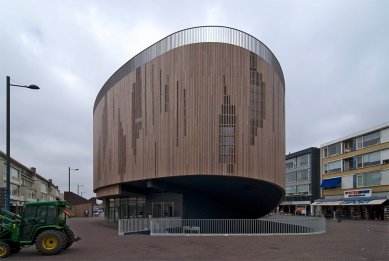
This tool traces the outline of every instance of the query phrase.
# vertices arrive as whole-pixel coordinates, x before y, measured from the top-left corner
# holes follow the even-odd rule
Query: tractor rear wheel
[[[66,249],[70,247],[73,243],[75,239],[75,237],[73,231],[70,229],[66,229],[65,232],[67,236],[67,241],[64,249]]]
[[[10,247],[7,243],[3,242],[0,242],[0,258],[4,258],[8,256],[10,253]]]
[[[46,230],[40,233],[37,238],[35,244],[38,251],[43,255],[55,255],[61,252],[65,248],[67,240],[66,236],[64,232],[58,230],[50,229],[51,230]]]

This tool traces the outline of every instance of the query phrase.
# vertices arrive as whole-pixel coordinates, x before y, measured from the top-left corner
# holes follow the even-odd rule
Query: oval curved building
[[[186,29],[170,35],[141,52],[116,71],[103,86],[96,99],[93,112],[94,190],[98,198],[103,199],[106,209],[106,216],[109,221],[125,218],[145,216],[161,217],[178,216],[185,218],[258,218],[270,212],[279,204],[284,194],[285,122],[285,85],[281,66],[271,51],[261,42],[249,34],[228,27],[206,26]]]

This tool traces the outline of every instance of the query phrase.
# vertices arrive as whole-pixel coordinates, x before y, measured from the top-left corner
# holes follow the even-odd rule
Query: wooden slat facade
[[[257,55],[244,48],[222,43],[197,43],[176,48],[152,60],[128,74],[113,86],[98,103],[94,112],[93,130],[94,148],[94,190],[98,196],[101,189],[125,182],[163,177],[200,174],[240,176],[264,180],[284,188],[285,128],[285,89],[280,77],[267,62]],[[108,190],[104,189],[104,196]]]

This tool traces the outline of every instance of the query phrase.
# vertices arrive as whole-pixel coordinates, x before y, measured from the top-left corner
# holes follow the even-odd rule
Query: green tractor
[[[4,209],[0,209],[0,257],[5,258],[11,253],[16,253],[20,251],[21,247],[35,244],[38,251],[43,255],[53,255],[57,254],[71,246],[74,242],[80,239],[75,237],[72,231],[66,223],[66,216],[71,217],[71,212],[66,201],[58,201],[38,202],[31,202],[25,203],[24,212],[22,216],[13,213]]]

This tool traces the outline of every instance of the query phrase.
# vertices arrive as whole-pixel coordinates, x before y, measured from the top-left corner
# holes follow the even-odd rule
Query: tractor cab
[[[44,255],[53,255],[57,254],[71,246],[74,242],[79,240],[79,238],[75,238],[73,232],[66,223],[67,216],[71,218],[71,213],[67,206],[67,201],[58,201],[36,202],[31,202],[25,203],[24,211],[22,216],[17,215],[4,209],[0,209],[0,257],[5,257],[12,253],[18,252],[22,246],[26,246],[35,244],[38,251]]]
[[[66,224],[66,215],[63,211],[67,210],[66,203],[65,201],[51,201],[49,202],[34,202],[26,203],[20,226],[20,241],[31,241],[31,237],[35,234],[40,232],[39,231],[48,227],[49,226],[54,226],[58,228],[69,228]]]

